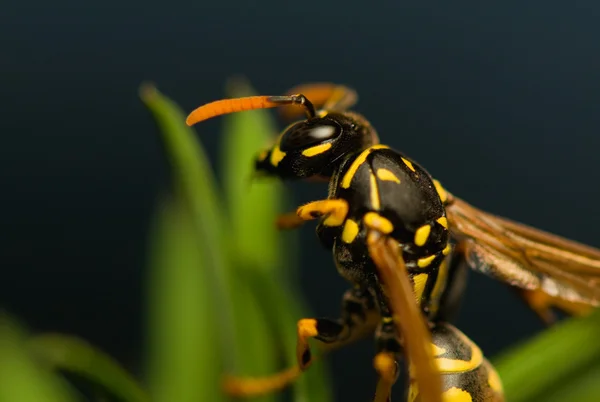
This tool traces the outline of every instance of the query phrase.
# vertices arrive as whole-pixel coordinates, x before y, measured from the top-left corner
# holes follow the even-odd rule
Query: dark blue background
[[[0,8],[0,134],[0,235],[1,259],[0,302],[36,330],[58,330],[80,334],[116,356],[132,370],[138,371],[140,351],[143,267],[147,227],[157,193],[163,188],[166,170],[154,122],[137,97],[138,84],[149,79],[187,110],[222,96],[224,81],[233,74],[245,74],[262,94],[276,94],[305,81],[335,81],[355,87],[362,97],[357,109],[369,117],[384,141],[418,160],[452,192],[482,208],[598,247],[598,227],[600,99],[600,3],[593,1],[527,1],[477,2],[411,1],[296,3],[267,0],[260,2],[106,1],[98,2],[66,1],[5,2]],[[458,325],[490,355],[542,327],[506,288],[474,273]],[[311,252],[303,257],[303,285],[318,315],[335,315],[346,284],[337,276],[328,253],[318,247],[311,227],[303,229],[303,247]],[[371,367],[371,345],[367,342],[332,355],[339,399],[368,400],[376,380]],[[324,196],[324,187],[293,185],[299,203]],[[203,132],[217,132],[219,120],[206,123]],[[213,152],[216,140],[207,134],[203,140]]]

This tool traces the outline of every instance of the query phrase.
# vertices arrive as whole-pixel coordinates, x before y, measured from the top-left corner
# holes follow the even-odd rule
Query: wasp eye
[[[286,152],[312,146],[337,137],[342,133],[342,127],[333,121],[326,121],[320,120],[318,121],[306,121],[297,123],[291,126],[283,135],[281,139],[280,146],[281,151]]]

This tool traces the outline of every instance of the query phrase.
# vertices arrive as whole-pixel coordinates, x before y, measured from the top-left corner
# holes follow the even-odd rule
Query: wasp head
[[[270,148],[260,152],[255,161],[256,172],[262,175],[276,176],[283,179],[301,179],[319,177],[327,178],[331,176],[334,170],[348,155],[361,151],[378,141],[374,130],[366,120],[357,114],[349,112],[341,113],[323,113],[319,116],[290,124],[278,137],[274,145]]]

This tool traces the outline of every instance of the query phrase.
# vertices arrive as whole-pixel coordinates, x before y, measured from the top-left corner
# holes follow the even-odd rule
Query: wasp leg
[[[297,330],[298,334],[296,351],[297,359],[297,365],[270,376],[258,378],[241,378],[228,376],[225,380],[225,392],[230,395],[243,397],[267,394],[282,389],[295,381],[303,371],[307,369],[315,359],[313,356],[308,342],[309,338],[315,338],[324,344],[323,352],[334,350],[357,340],[374,330],[379,316],[373,296],[367,289],[356,288],[347,291],[344,296],[342,304],[342,316],[339,320],[323,319],[303,319],[298,321]]]
[[[546,325],[551,325],[555,323],[557,319],[553,309],[556,308],[570,315],[577,316],[585,315],[594,310],[592,306],[582,303],[570,302],[560,298],[551,296],[544,292],[539,290],[529,290],[516,288],[516,291],[523,300],[540,318]]]
[[[293,212],[285,213],[278,216],[276,222],[276,227],[281,230],[289,230],[297,228],[303,225],[306,221],[297,215],[295,211]]]
[[[286,92],[289,94],[303,94],[309,99],[316,109],[341,112],[346,110],[355,105],[358,99],[357,93],[352,89],[348,87],[331,83],[311,83],[297,86]],[[298,108],[286,107],[282,107],[279,112],[283,118],[290,120],[296,118],[300,115]]]
[[[438,322],[432,328],[432,347],[435,355],[434,362],[442,375],[443,387],[443,400],[448,402],[469,401],[502,402],[504,398],[501,380],[493,367],[484,357],[479,347],[458,329],[448,323]],[[410,402],[420,401],[419,389],[411,374],[411,376],[407,399]]]
[[[378,374],[379,378],[376,388],[374,402],[386,402],[391,401],[391,389],[397,380],[399,372],[398,364],[396,359],[400,357],[401,353],[401,347],[397,336],[396,329],[391,316],[385,314],[379,327],[376,334],[377,353],[373,361],[373,365]]]
[[[276,226],[280,229],[293,229],[298,227],[307,221],[317,219],[323,216],[327,216],[323,223],[327,226],[340,226],[344,221],[348,212],[348,205],[346,201],[342,199],[329,199],[325,200],[320,200],[311,202],[300,207],[295,212],[291,212],[279,215],[276,222]]]
[[[325,216],[327,216],[323,222],[326,226],[338,226],[342,225],[347,215],[349,207],[347,201],[340,199],[328,199],[324,200],[313,201],[302,206],[297,209],[297,215],[303,220],[313,220]]]

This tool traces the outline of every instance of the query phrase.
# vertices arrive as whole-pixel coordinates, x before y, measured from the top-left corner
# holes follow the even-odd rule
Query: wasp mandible
[[[408,378],[407,397],[408,401],[504,401],[501,380],[478,346],[459,330],[446,321],[461,294],[466,266],[520,289],[521,295],[540,317],[549,323],[552,318],[551,307],[558,307],[572,314],[582,314],[600,302],[600,250],[583,245],[479,210],[449,192],[422,167],[409,157],[380,143],[376,130],[364,116],[350,110],[358,100],[357,93],[348,86],[322,83],[296,87],[283,96],[257,96],[216,101],[197,108],[187,118],[188,126],[219,115],[248,110],[281,107],[285,118],[296,118],[301,111],[306,117],[289,125],[277,138],[273,146],[259,153],[255,161],[255,171],[284,180],[317,179],[329,181],[328,197],[303,205],[293,213],[282,215],[277,222],[280,228],[295,228],[307,221],[319,219],[315,232],[323,246],[332,251],[337,271],[354,286],[344,294],[341,317],[337,320],[308,318],[298,321],[297,366],[266,378],[233,378],[227,384],[227,391],[236,395],[255,395],[279,389],[289,384],[315,360],[307,340],[314,338],[331,348],[339,347],[367,333],[375,333],[377,351],[373,363],[379,377],[375,395],[375,402],[388,401],[399,372],[397,362],[404,358]]]

